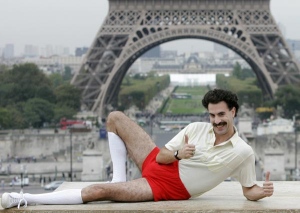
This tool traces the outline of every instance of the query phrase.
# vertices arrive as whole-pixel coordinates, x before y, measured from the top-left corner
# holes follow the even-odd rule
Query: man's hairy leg
[[[144,178],[141,178],[126,182],[115,183],[97,184],[91,185],[82,189],[81,193],[83,202],[85,203],[95,201],[102,201],[107,200],[125,202],[131,202],[150,201],[154,199],[153,196],[152,191],[146,179]]]
[[[145,159],[148,155],[154,148],[156,146],[149,135],[137,124],[129,118],[123,113],[118,111],[110,113],[107,119],[107,131],[112,132],[119,136],[125,144],[128,153],[130,158],[134,161],[140,170]]]

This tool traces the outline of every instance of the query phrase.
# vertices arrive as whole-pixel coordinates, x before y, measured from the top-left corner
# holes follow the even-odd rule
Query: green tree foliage
[[[46,86],[41,86],[37,92],[36,90],[36,94],[35,96],[36,98],[40,98],[48,101],[52,103],[55,103],[55,98],[56,98],[52,89],[50,88],[52,87]]]
[[[66,65],[64,71],[63,76],[63,80],[66,82],[70,82],[72,78],[72,71],[71,67],[67,66]]]
[[[24,107],[24,116],[26,121],[29,125],[33,127],[38,128],[42,127],[44,123],[50,123],[52,120],[54,116],[54,109],[53,104],[52,104],[46,100],[38,98],[34,98],[27,101]]]
[[[54,89],[63,84],[64,84],[64,81],[62,75],[58,73],[54,73],[48,76],[49,80],[50,79],[53,90]]]
[[[242,74],[242,70],[241,66],[237,61],[232,72],[232,76],[236,77],[237,79],[244,80],[244,78]]]
[[[256,108],[256,107],[261,106],[263,100],[262,97],[262,92],[260,88],[256,85],[256,79],[254,78],[247,78],[244,80],[237,79],[237,78],[233,76],[227,77],[226,76],[222,74],[218,74],[216,77],[216,84],[217,84],[219,88],[226,89],[230,90],[236,93],[239,99],[239,104],[243,104],[245,103]]]
[[[7,71],[8,70],[9,70],[8,66],[4,64],[0,64],[0,73],[3,72]]]
[[[284,117],[287,118],[291,119],[295,114],[300,113],[300,107],[299,109],[300,103],[300,87],[295,85],[286,85],[278,88],[275,94],[276,99],[274,102],[274,106],[281,106],[283,109]]]
[[[56,88],[54,92],[56,97],[56,105],[62,107],[60,106],[65,106],[70,108],[72,109],[79,110],[80,108],[80,101],[81,97],[80,90],[76,88],[72,85],[68,84],[64,84]]]
[[[54,109],[54,117],[53,119],[54,123],[58,123],[61,119],[61,118],[72,119],[73,117],[77,112],[78,111],[67,106],[56,106]]]
[[[21,102],[25,102],[29,99],[37,97],[41,95],[41,89],[46,93],[47,89],[47,96],[43,98],[49,100],[54,97],[50,93],[51,81],[41,72],[35,64],[29,63],[25,63],[27,64],[15,65],[13,66],[12,70],[9,70],[2,73],[0,81],[0,90],[2,94],[0,96],[1,106],[6,106],[14,103]]]
[[[169,86],[170,82],[170,78],[169,75],[159,76],[156,77],[153,75],[147,77],[139,75],[135,75],[131,80],[131,85],[127,86],[126,81],[125,82],[123,81],[119,95],[119,103],[120,109],[124,109],[129,107],[132,105],[136,105],[139,109],[143,109],[155,95],[160,91],[164,89]]]
[[[4,108],[0,108],[0,129],[4,128],[5,129],[10,128],[12,124],[11,121],[12,123],[12,118],[10,113],[8,109]]]
[[[16,65],[11,69],[2,69],[0,73],[0,117],[0,128],[26,128],[30,125],[34,127],[42,127],[43,123],[45,122],[49,123],[53,121],[59,121],[61,117],[72,118],[76,113],[80,107],[80,93],[78,89],[63,80],[62,76],[58,74],[53,74],[48,77],[34,64],[28,63],[24,64]]]
[[[233,70],[232,75],[234,77],[240,80],[244,80],[248,78],[252,78],[256,76],[255,75],[254,72],[250,69],[246,68],[242,68],[240,64],[237,61],[236,63]]]

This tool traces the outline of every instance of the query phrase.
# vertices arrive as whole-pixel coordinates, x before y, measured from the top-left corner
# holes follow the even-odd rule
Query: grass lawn
[[[208,90],[206,87],[179,87],[173,92],[178,93],[184,93],[188,94],[192,96],[192,98],[188,99],[176,99],[170,98],[169,101],[166,106],[163,113],[169,112],[173,114],[201,114],[207,111],[206,110],[203,106],[201,102],[204,95]]]

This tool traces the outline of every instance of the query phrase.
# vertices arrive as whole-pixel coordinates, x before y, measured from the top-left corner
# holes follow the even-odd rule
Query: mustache
[[[222,126],[228,124],[225,122],[221,122],[217,124],[215,123],[213,123],[214,128],[215,127]]]

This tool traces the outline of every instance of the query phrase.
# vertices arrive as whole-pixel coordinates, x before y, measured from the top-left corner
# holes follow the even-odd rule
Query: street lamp
[[[21,192],[23,192],[24,180],[23,175],[24,171],[24,167],[21,163],[20,167],[20,171],[21,185]]]
[[[295,177],[297,180],[298,172],[298,157],[297,159],[298,151],[298,132],[300,129],[300,116],[299,114],[295,114],[293,118],[294,122],[295,139]]]
[[[72,182],[73,181],[73,177],[72,173],[73,173],[72,165],[73,161],[72,156],[72,137],[73,129],[71,126],[69,130],[70,132],[70,181]]]
[[[153,136],[153,121],[155,117],[155,114],[151,114],[150,117],[150,133],[151,139]]]

